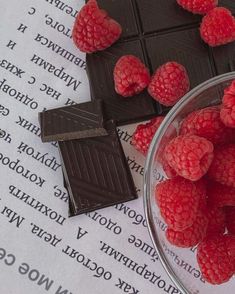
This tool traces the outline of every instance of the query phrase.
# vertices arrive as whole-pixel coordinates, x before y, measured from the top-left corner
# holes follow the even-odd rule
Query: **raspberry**
[[[202,273],[204,279],[208,282],[212,284],[221,284],[228,281],[232,277],[234,273],[235,267],[232,259],[226,245],[227,243],[227,236],[213,236],[207,238],[199,244],[197,252],[197,257],[198,263]]]
[[[114,75],[115,89],[117,93],[124,97],[129,97],[139,93],[145,89],[148,85],[150,81],[150,75],[148,70],[145,65],[141,61],[141,60],[136,57],[132,55],[125,55],[120,58],[117,62],[114,69]]]
[[[218,207],[231,206],[235,206],[235,188],[229,187],[213,181],[208,181],[207,186],[208,205],[211,207]]]
[[[213,157],[213,144],[206,139],[195,135],[180,135],[172,140],[165,148],[165,156],[167,160],[169,165],[181,176],[192,181],[196,181],[200,179],[207,171],[212,161]]]
[[[217,147],[214,152],[214,158],[208,172],[208,175],[211,179],[216,181],[222,184],[235,188],[235,144],[231,144],[229,145],[225,145]]]
[[[190,87],[190,83],[189,80],[188,75],[185,68],[180,64],[176,62],[167,62],[158,68],[153,76],[149,85],[148,90],[149,94],[156,100],[162,104],[166,106],[171,106],[175,104],[181,97],[187,93]]]
[[[226,224],[225,217],[225,213],[223,209],[221,208],[209,208],[207,214],[208,222],[209,220],[207,231],[207,235],[223,234],[225,231]]]
[[[176,177],[157,184],[155,191],[155,197],[157,202],[160,209],[161,214],[168,226],[174,230],[178,231],[183,230],[191,226],[196,219],[199,202],[200,196],[194,183],[185,179],[180,177]]]
[[[196,245],[201,241],[203,240],[206,235],[207,228],[208,224],[208,220],[204,212],[200,211],[197,214],[196,218],[192,225],[184,230],[180,231],[176,231],[170,228],[167,228],[166,235],[167,238],[170,243],[176,246],[181,247],[191,247]]]
[[[76,46],[83,52],[90,53],[98,51],[103,50],[109,47],[120,37],[122,30],[120,25],[116,21],[109,17],[107,13],[103,10],[99,9],[96,0],[89,0],[87,4],[83,6],[76,19],[74,25],[72,34],[73,40]]]
[[[214,144],[221,144],[235,142],[235,130],[227,127],[221,122],[220,115],[220,106],[213,106],[209,107],[195,111],[189,114],[182,122],[180,129],[180,135],[184,135],[188,134],[200,136],[205,138],[210,141]]]
[[[227,228],[229,233],[235,235],[235,207],[227,207],[225,208],[226,222]]]
[[[205,14],[207,13],[218,5],[218,0],[177,0],[177,3],[181,6],[188,11],[193,13],[196,14]]]
[[[226,89],[225,89],[222,103],[222,107],[220,115],[221,119],[226,126],[233,128],[235,128],[235,79],[230,86]]]
[[[163,116],[160,116],[153,119],[149,122],[145,124],[139,124],[136,129],[132,137],[132,144],[135,148],[135,149],[139,151],[144,155],[146,155],[147,152],[152,139],[160,125],[164,118]]]
[[[212,10],[205,16],[203,17],[200,29],[201,38],[208,44],[213,47],[229,43],[235,40],[235,19],[232,15],[232,14],[228,9],[221,7],[217,7]]]

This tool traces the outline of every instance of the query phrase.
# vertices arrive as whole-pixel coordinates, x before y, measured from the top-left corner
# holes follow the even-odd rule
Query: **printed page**
[[[33,293],[76,294],[118,294],[122,293],[139,294],[166,293],[173,294],[179,292],[167,276],[151,243],[143,210],[143,182],[144,158],[130,144],[135,125],[117,128],[138,192],[139,199],[75,217],[68,218],[68,196],[63,184],[62,172],[57,143],[41,143],[38,113],[46,109],[90,101],[89,86],[86,71],[85,55],[75,48],[71,38],[72,28],[76,15],[85,2],[78,0],[14,0],[6,1],[0,0],[1,25],[0,30],[0,175],[0,231],[1,235],[0,248],[0,292],[11,294]],[[199,283],[203,283],[198,269],[192,269],[191,273]],[[185,264],[181,263],[182,271],[187,271]]]

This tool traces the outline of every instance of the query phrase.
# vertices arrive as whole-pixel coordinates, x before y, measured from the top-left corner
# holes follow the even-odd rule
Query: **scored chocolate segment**
[[[150,37],[145,39],[146,45],[146,49],[148,53],[148,57],[153,71],[161,65],[166,62],[171,61],[176,61],[185,66],[187,70],[191,84],[191,88],[212,77],[213,77],[214,68],[211,66],[209,54],[207,47],[200,38],[198,29],[188,29],[190,30],[174,32],[162,35]],[[162,54],[156,54],[156,52],[160,52]]]
[[[117,61],[121,56],[131,54],[137,56],[144,62],[144,57],[140,41],[138,40],[123,43],[119,43],[101,52],[93,54],[87,55],[87,68],[88,76],[90,79],[90,84],[92,99],[103,99],[105,103],[105,112],[108,119],[112,119],[116,121],[118,125],[137,121],[152,116],[156,113],[155,103],[146,90],[139,94],[132,97],[125,98],[119,95],[115,92],[113,76],[113,70]]]
[[[107,132],[103,125],[104,124],[103,109],[102,100],[96,100],[96,101],[79,104],[50,110],[39,113],[39,119],[41,127],[41,137],[43,142],[56,141],[77,139],[81,138],[99,136],[107,135]]]
[[[138,11],[143,33],[159,32],[160,31],[173,28],[189,25],[196,24],[201,20],[201,17],[188,12],[181,7],[177,4],[176,0],[153,0],[149,1],[143,0],[136,0]]]
[[[135,14],[132,2],[132,0],[104,0],[100,1],[96,1],[100,4],[100,8],[105,7],[106,12],[110,15],[109,16],[115,20],[121,25],[122,29],[122,33],[121,38],[125,38],[134,36],[138,35],[138,27],[135,21]]]
[[[71,201],[71,207],[73,215],[80,214],[138,198],[134,184],[122,147],[113,122],[108,122],[107,127],[109,135],[107,136],[68,141],[59,142],[59,148],[63,164],[66,185],[68,186],[69,193]]]

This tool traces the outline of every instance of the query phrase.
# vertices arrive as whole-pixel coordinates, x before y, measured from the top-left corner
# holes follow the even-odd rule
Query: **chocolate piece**
[[[107,127],[109,135],[105,136],[75,140],[59,142],[59,148],[61,155],[65,177],[65,181],[68,186],[71,202],[71,214],[74,215],[83,213],[113,205],[123,202],[135,199],[137,198],[135,187],[121,144],[113,122],[108,122]]]
[[[107,135],[107,132],[103,125],[104,122],[102,106],[102,101],[96,99],[96,101],[79,104],[50,110],[39,113],[39,117],[41,128],[41,137],[43,142],[69,140],[90,137]]]
[[[145,39],[146,49],[148,53],[148,58],[150,61],[151,68],[153,71],[157,68],[164,63],[172,60],[176,61],[185,66],[187,70],[190,80],[191,88],[212,77],[214,69],[211,64],[207,47],[200,38],[198,29],[189,29],[187,30],[179,31],[157,36],[153,36]],[[156,54],[156,52],[160,52],[163,54]]]
[[[157,32],[169,29],[175,29],[182,26],[186,26],[196,24],[200,22],[201,18],[199,15],[195,15],[185,10],[177,4],[176,0],[152,0],[148,1],[144,0],[136,0],[139,15],[138,19],[140,22],[142,27],[142,31],[144,34],[153,32]]]
[[[98,0],[99,7],[108,12],[110,16],[119,21],[123,29],[123,33],[120,39],[111,47],[103,51],[92,54],[87,54],[87,69],[90,85],[92,95],[92,99],[103,99],[105,102],[105,109],[108,119],[114,119],[120,125],[138,121],[167,112],[169,108],[164,107],[159,104],[149,96],[146,90],[140,94],[130,98],[123,98],[115,92],[113,78],[113,73],[114,67],[118,59],[123,55],[132,54],[140,58],[150,70],[151,74],[162,64],[168,61],[177,61],[183,64],[186,68],[190,78],[191,88],[219,73],[223,73],[231,70],[231,59],[233,59],[235,47],[235,42],[229,45],[219,47],[214,50],[204,43],[201,38],[199,32],[199,27],[201,20],[201,16],[188,12],[178,5],[175,0],[152,0],[148,1],[144,0]],[[220,6],[228,7],[235,15],[235,4],[234,0],[222,0]],[[227,46],[232,49],[222,49]]]
[[[122,29],[122,33],[121,38],[125,38],[134,36],[138,35],[138,28],[137,24],[135,20],[135,13],[133,5],[132,0],[103,0],[98,2],[101,8],[105,7],[105,9],[111,18],[115,19],[121,25]]]

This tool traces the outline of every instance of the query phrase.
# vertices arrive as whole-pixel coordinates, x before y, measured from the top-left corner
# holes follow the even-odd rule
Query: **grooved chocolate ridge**
[[[71,201],[70,208],[72,215],[82,214],[83,213],[113,205],[123,202],[135,199],[137,198],[135,187],[117,132],[113,122],[107,123],[108,136],[99,137],[68,141],[59,142],[59,148],[61,155],[66,185],[68,189]]]
[[[39,114],[39,119],[41,126],[41,137],[43,142],[69,140],[90,137],[107,135],[107,132],[103,126],[104,120],[102,108],[102,101],[96,99],[96,101],[79,104],[45,111]]]

